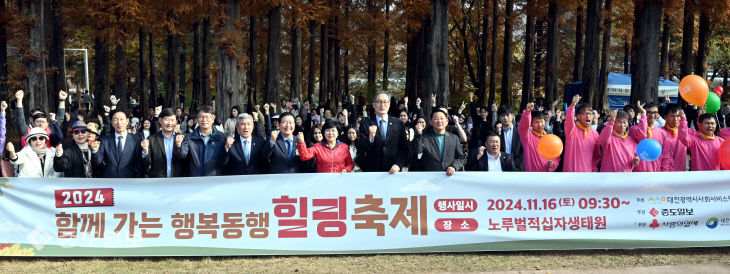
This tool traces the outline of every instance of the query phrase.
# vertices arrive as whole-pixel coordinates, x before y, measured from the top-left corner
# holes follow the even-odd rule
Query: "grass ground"
[[[521,270],[559,270],[608,269],[634,267],[688,264],[730,264],[730,247],[718,248],[652,249],[630,250],[537,251],[523,252],[452,253],[430,254],[331,256],[278,256],[256,257],[192,257],[170,258],[47,258],[0,258],[0,273],[65,272],[148,272],[332,272],[457,272]]]

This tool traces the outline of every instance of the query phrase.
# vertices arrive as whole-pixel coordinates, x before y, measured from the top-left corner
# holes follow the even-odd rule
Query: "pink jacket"
[[[575,107],[569,106],[566,112],[565,122],[564,127],[566,139],[563,168],[565,172],[598,172],[598,164],[601,158],[600,149],[598,142],[599,135],[596,131],[589,127],[587,132],[577,126],[575,120]]]
[[[641,118],[639,123],[631,127],[629,131],[630,136],[638,143],[648,138],[648,125],[647,116],[645,115],[641,117]],[[661,166],[662,162],[661,160],[662,156],[659,157],[659,158],[653,161],[640,161],[638,166],[632,171],[636,172],[657,172],[661,171]],[[653,139],[659,142],[662,148],[662,155],[664,154],[664,142],[665,134],[663,130],[659,130],[656,126],[652,131],[652,139]]]
[[[345,168],[349,173],[354,169],[354,164],[350,155],[349,146],[338,141],[336,146],[333,151],[321,143],[317,143],[309,149],[304,142],[298,142],[297,145],[301,160],[306,161],[316,156],[317,173],[339,173]]]
[[[695,171],[720,170],[718,155],[719,146],[726,140],[720,136],[715,136],[714,140],[705,140],[698,134],[691,134],[690,131],[694,131],[693,129],[689,129],[685,118],[681,118],[678,133],[678,138],[682,144],[684,144],[690,151],[692,156],[690,162],[690,170]]]
[[[637,144],[635,140],[628,136],[626,138],[622,138],[613,134],[613,130],[614,122],[607,122],[600,135],[598,143],[600,144],[603,150],[603,155],[601,161],[601,172],[631,172],[633,169],[633,160],[636,155],[636,148]]]
[[[524,151],[524,166],[526,172],[552,172],[556,170],[561,158],[559,157],[553,160],[553,168],[548,168],[548,160],[544,158],[539,154],[537,145],[540,139],[541,138],[531,132],[531,113],[525,109],[519,122],[518,130]]]
[[[661,171],[687,171],[687,148],[678,138],[673,131],[661,128],[658,130],[663,132],[664,138],[662,145],[661,167]]]

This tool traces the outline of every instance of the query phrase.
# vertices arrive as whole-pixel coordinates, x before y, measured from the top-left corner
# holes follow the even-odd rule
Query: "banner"
[[[320,174],[229,176],[162,179],[36,179],[0,178],[0,256],[191,256],[392,253],[629,248],[730,246],[730,171],[706,172],[628,173],[506,173],[460,172],[449,178],[442,172],[386,174],[382,173]]]

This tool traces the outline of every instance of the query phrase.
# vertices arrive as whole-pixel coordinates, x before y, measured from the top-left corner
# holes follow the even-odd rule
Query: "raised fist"
[[[59,157],[63,155],[63,149],[61,144],[58,144],[55,148],[56,152],[56,156]]]
[[[8,142],[6,145],[6,149],[10,154],[14,154],[15,153],[15,149],[13,144],[12,142]]]
[[[577,94],[575,95],[574,95],[572,99],[571,106],[574,106],[580,101],[581,97],[581,96]]]
[[[478,149],[477,159],[481,159],[485,153],[486,149],[486,147],[482,146],[481,145]]]
[[[22,102],[24,95],[24,91],[22,90],[17,90],[15,94],[15,98],[18,102]]]
[[[3,101],[1,102],[0,103],[0,112],[5,112],[5,110],[6,110],[8,106],[6,102],[7,101]]]
[[[67,92],[66,92],[62,90],[60,90],[58,94],[58,99],[62,101],[66,100],[68,96]]]
[[[416,100],[416,106],[420,106],[421,102],[421,98],[419,96]]]
[[[374,139],[377,133],[377,131],[378,127],[374,125],[370,125],[372,126],[369,126],[369,139]]]
[[[526,110],[531,112],[534,109],[535,105],[533,102],[531,102],[526,105]]]
[[[49,117],[50,121],[56,121],[56,114],[54,113],[49,113]]]
[[[305,142],[304,133],[300,131],[297,135],[297,140],[298,138],[299,142]]]
[[[116,97],[114,96],[116,95],[111,95],[110,97],[110,101],[112,105],[117,105],[118,101]]]
[[[185,137],[185,135],[179,134],[175,136],[175,145],[178,147],[180,147],[182,144]]]
[[[254,108],[255,111],[258,112],[260,111],[260,105],[255,105]]]
[[[234,139],[230,137],[229,136],[226,140],[225,149],[227,153],[232,146],[234,142]]]
[[[145,139],[141,141],[140,145],[142,149],[142,150],[144,153],[148,153],[149,145],[149,140]]]
[[[100,141],[95,141],[91,143],[91,147],[92,151],[98,151],[100,147]]]
[[[104,105],[103,108],[106,113],[109,113],[111,109],[109,106]]]
[[[276,142],[277,139],[279,134],[279,130],[275,130],[271,131],[271,141],[272,143]]]

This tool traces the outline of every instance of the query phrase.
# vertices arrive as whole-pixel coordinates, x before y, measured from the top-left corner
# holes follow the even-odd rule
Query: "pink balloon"
[[[719,96],[721,96],[724,92],[723,88],[722,86],[718,86],[714,89],[714,93],[718,95]]]

